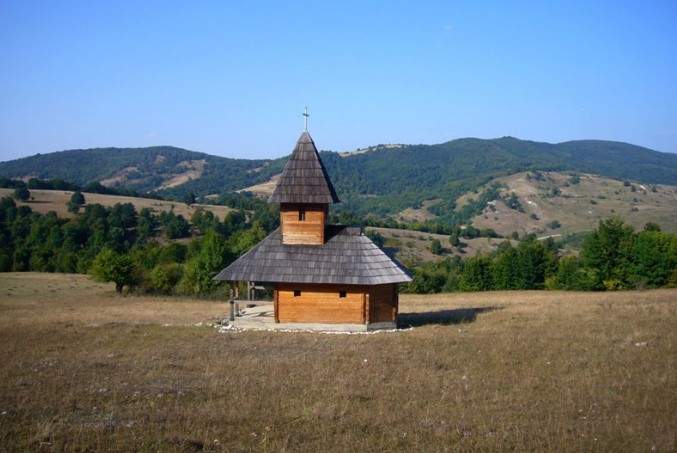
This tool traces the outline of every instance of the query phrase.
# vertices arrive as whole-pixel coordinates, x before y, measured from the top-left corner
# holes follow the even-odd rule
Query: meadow
[[[0,281],[0,451],[36,450],[185,451],[416,451],[501,450],[536,451],[664,451],[677,449],[677,289],[599,293],[524,291],[401,296],[400,313],[404,330],[366,335],[331,335],[318,333],[222,332],[210,325],[226,316],[229,307],[222,302],[173,297],[117,296],[112,285],[93,282],[83,274],[2,273]]]
[[[132,203],[137,211],[145,208],[149,208],[157,213],[171,211],[188,219],[199,209],[211,212],[217,217],[222,220],[232,209],[226,206],[195,204],[189,206],[182,202],[161,200],[117,195],[112,195],[93,193],[83,193],[87,204],[100,204],[109,208],[116,204]],[[61,218],[74,218],[75,214],[68,211],[67,205],[73,193],[69,191],[53,190],[30,189],[31,199],[28,203],[16,200],[17,206],[28,206],[35,212],[43,214],[53,211]],[[15,190],[0,188],[0,197],[11,197]]]

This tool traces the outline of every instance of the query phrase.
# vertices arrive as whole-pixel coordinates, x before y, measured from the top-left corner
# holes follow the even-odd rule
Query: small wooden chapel
[[[370,330],[396,327],[398,311],[397,284],[412,281],[408,271],[398,262],[392,259],[365,235],[360,228],[327,224],[329,203],[338,203],[339,199],[324,166],[314,143],[306,128],[298,140],[269,201],[280,205],[280,227],[217,275],[214,279],[231,282],[252,282],[270,285],[274,287],[274,322],[309,326],[345,324],[358,325],[359,330]]]

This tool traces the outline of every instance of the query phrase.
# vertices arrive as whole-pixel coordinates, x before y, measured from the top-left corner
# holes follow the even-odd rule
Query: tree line
[[[648,223],[642,231],[636,231],[618,218],[611,218],[600,222],[597,228],[584,240],[579,254],[562,255],[559,244],[551,239],[540,241],[533,236],[522,240],[516,247],[507,241],[499,246],[495,252],[463,259],[456,257],[424,264],[413,270],[413,282],[403,286],[403,291],[417,293],[433,293],[438,292],[537,289],[588,290],[592,291],[605,290],[677,287],[677,234],[662,232],[657,224]]]
[[[221,220],[208,211],[198,210],[188,219],[171,211],[156,213],[146,207],[138,212],[130,202],[107,207],[97,204],[84,205],[84,197],[77,191],[69,201],[77,215],[71,219],[59,218],[55,213],[41,214],[33,212],[28,206],[17,206],[12,198],[0,198],[0,271],[25,271],[90,273],[99,280],[114,282],[118,291],[129,290],[167,294],[210,294],[219,289],[211,277],[257,243],[278,226],[279,217],[275,208],[263,202],[239,200],[254,210],[234,209]],[[456,257],[424,264],[412,269],[414,281],[402,287],[403,291],[419,293],[524,289],[605,290],[677,286],[677,235],[661,231],[658,225],[649,223],[639,232],[615,217],[604,221],[582,241],[580,254],[562,254],[561,245],[551,239],[541,241],[529,236],[514,247],[508,240],[492,253],[463,259]],[[450,242],[466,234],[466,230],[451,229]],[[381,246],[383,238],[371,232],[372,239]],[[359,219],[353,218],[353,224],[360,223]]]
[[[138,213],[132,203],[118,204],[109,208],[95,203],[87,205],[72,219],[59,218],[54,212],[43,214],[35,213],[27,206],[17,206],[12,198],[0,198],[0,271],[28,271],[78,273],[91,273],[97,280],[114,282],[118,291],[129,290],[169,294],[209,294],[217,288],[211,279],[216,273],[261,240],[277,226],[277,214],[267,207],[254,211],[233,210],[222,221],[209,211],[197,210],[189,221],[171,211],[156,213],[146,207]],[[181,242],[174,241],[181,238],[187,238]]]

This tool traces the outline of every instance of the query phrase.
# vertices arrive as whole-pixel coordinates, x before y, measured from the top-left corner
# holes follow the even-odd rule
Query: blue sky
[[[381,143],[436,143],[467,136],[489,138],[507,135],[552,142],[590,138],[622,140],[663,151],[677,152],[677,1],[603,2],[287,2],[128,2],[2,1],[0,5],[0,160],[65,149],[110,146],[172,145],[229,157],[276,157],[289,153],[303,126],[301,112],[307,103],[311,112],[310,131],[321,149],[346,150]]]

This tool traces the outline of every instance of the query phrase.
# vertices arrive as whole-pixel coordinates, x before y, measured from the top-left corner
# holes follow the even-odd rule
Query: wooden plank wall
[[[398,299],[397,288],[395,284],[380,285],[369,287],[369,323],[377,322],[396,321],[398,308]]]
[[[284,244],[301,244],[320,245],[324,244],[324,237],[325,225],[327,214],[327,205],[316,205],[286,204],[280,205],[280,211],[283,241]],[[305,210],[305,220],[299,222],[299,210]]]
[[[352,286],[329,285],[277,284],[277,319],[281,322],[316,323],[347,323],[360,324],[365,323],[364,301],[367,288]],[[340,298],[338,293],[342,290],[346,290],[346,298]],[[301,290],[301,296],[294,296],[294,290]]]

